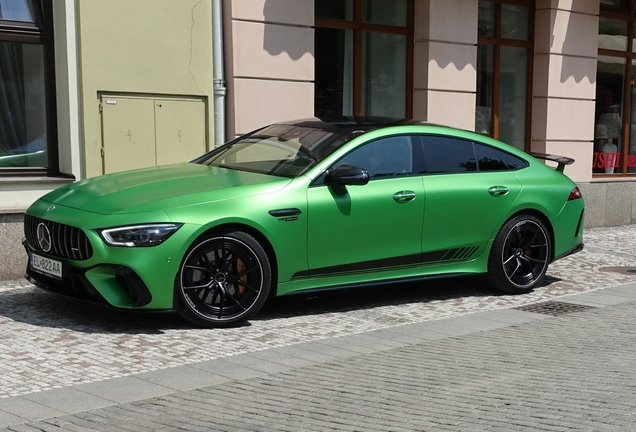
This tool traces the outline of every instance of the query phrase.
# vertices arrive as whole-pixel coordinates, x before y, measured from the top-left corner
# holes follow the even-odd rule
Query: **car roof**
[[[426,124],[426,123],[411,119],[384,117],[362,116],[341,116],[339,117],[320,117],[308,118],[290,121],[279,122],[278,124],[282,124],[301,127],[309,127],[328,130],[341,129],[355,129],[363,131],[373,130],[384,127],[403,125]]]

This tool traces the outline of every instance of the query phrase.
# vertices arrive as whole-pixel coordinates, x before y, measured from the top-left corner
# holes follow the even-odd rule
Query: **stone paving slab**
[[[80,390],[79,387],[67,387],[50,391],[46,391],[28,394],[18,398],[7,398],[0,401],[0,409],[4,410],[3,401],[29,401],[67,414],[71,414],[89,410],[101,408],[115,404],[116,402],[100,396],[93,395],[85,391]],[[30,404],[26,403],[23,405],[27,406]]]

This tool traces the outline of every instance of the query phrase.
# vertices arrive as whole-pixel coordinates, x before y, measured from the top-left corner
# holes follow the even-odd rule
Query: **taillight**
[[[568,200],[569,201],[582,198],[582,195],[578,187],[575,187],[570,193]]]

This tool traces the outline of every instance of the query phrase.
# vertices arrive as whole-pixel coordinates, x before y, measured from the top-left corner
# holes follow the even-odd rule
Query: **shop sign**
[[[620,158],[621,152],[595,152],[594,155],[593,168],[615,168],[619,167]],[[636,166],[636,160],[627,160],[635,165],[628,165],[631,166]],[[630,159],[634,159],[631,156]]]

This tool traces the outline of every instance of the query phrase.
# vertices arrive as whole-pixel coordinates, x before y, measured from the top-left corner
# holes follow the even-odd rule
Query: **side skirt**
[[[326,287],[302,289],[286,293],[282,296],[303,295],[310,293],[316,293],[340,290],[365,287],[393,284],[399,284],[426,280],[443,279],[470,276],[474,276],[475,273],[466,272],[462,273],[452,273],[433,275],[427,275],[392,279],[388,279],[364,282],[335,285]]]

